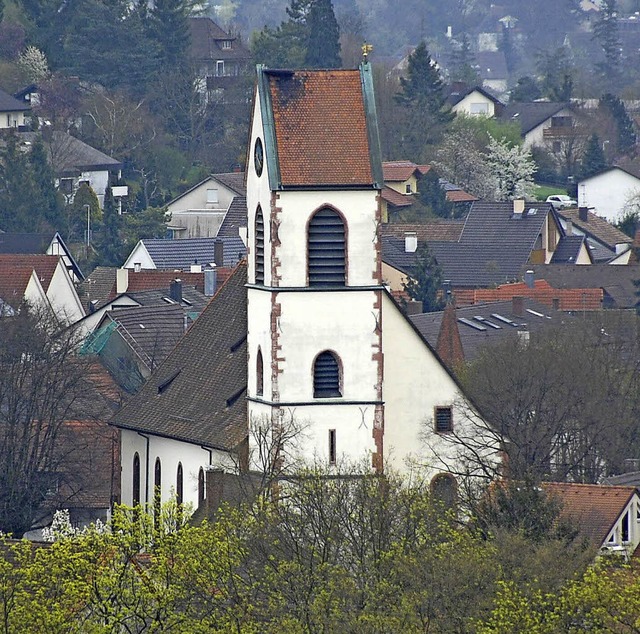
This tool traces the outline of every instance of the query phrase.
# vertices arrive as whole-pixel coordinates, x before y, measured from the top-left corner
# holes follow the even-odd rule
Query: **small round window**
[[[257,176],[261,176],[263,170],[264,160],[264,154],[262,142],[260,138],[257,138],[255,143],[254,152],[254,165]]]

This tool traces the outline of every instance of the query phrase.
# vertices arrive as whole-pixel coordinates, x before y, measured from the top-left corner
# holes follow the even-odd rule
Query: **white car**
[[[573,199],[566,195],[552,195],[547,197],[546,202],[551,203],[555,210],[566,208],[577,207],[577,201]]]

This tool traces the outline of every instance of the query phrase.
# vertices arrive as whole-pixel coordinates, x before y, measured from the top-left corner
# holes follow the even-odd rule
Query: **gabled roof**
[[[0,90],[0,112],[6,112],[25,111],[30,110],[30,106],[23,101],[20,101],[12,96],[8,93],[1,89]]]
[[[153,289],[135,292],[127,292],[126,295],[142,306],[153,306],[172,305],[173,300],[169,296],[169,288],[165,289]],[[193,287],[182,285],[182,301],[179,305],[185,313],[200,313],[206,306],[209,302],[210,298],[201,293]]]
[[[192,238],[168,240],[164,239],[145,239],[140,241],[158,269],[178,269],[187,270],[195,262],[204,265],[214,262],[214,245],[217,240],[222,240],[224,247],[224,267],[234,267],[246,254],[246,248],[240,237],[205,238]]]
[[[586,484],[544,482],[541,486],[545,492],[554,497],[562,504],[561,517],[571,520],[573,525],[595,545],[600,547],[632,498],[638,492],[634,486],[613,486]]]
[[[381,195],[382,199],[386,201],[389,204],[395,207],[403,207],[410,206],[414,203],[414,199],[410,196],[402,194],[391,188],[385,185],[382,190]]]
[[[495,96],[481,86],[477,85],[471,86],[458,82],[456,82],[449,86],[447,101],[450,106],[454,106],[466,97],[474,92],[478,92],[479,93],[494,103],[495,105],[502,106],[502,102]]]
[[[519,123],[521,130],[523,136],[565,108],[571,108],[570,102],[525,102],[521,103],[515,102],[506,105],[499,117],[503,121]]]
[[[411,232],[416,233],[418,241],[458,241],[464,226],[464,221],[460,220],[435,220],[430,222],[418,224],[411,223],[389,223],[380,225],[380,232],[382,236],[392,236],[398,238],[403,238],[407,232]]]
[[[228,59],[249,60],[251,55],[238,38],[226,32],[209,17],[190,17],[189,22],[191,46],[190,51],[192,57],[196,59],[204,59],[223,60]],[[223,48],[222,41],[231,41],[231,48]]]
[[[13,267],[23,269],[30,269],[35,271],[45,293],[47,292],[56,269],[60,261],[60,256],[49,255],[15,254],[0,254],[0,267],[9,270]]]
[[[235,192],[238,196],[246,196],[245,173],[243,172],[231,172],[229,173],[213,174],[212,178],[218,181],[222,184]]]
[[[588,236],[599,242],[610,249],[615,250],[616,244],[628,243],[632,243],[633,239],[603,218],[587,210],[586,221],[580,219],[580,209],[562,209],[557,212],[561,218],[571,221],[572,225]]]
[[[571,264],[577,262],[580,252],[583,247],[589,252],[587,248],[585,236],[576,235],[562,236],[552,257],[551,263],[556,264],[564,263],[565,264]]]
[[[382,174],[371,66],[363,63],[359,70],[272,70],[258,66],[258,89],[265,136],[264,141],[267,170],[272,190],[287,188],[382,188]]]
[[[14,309],[18,309],[24,298],[26,290],[33,275],[36,275],[32,266],[25,265],[17,266],[13,266],[9,263],[0,261],[0,299]]]
[[[235,196],[228,209],[221,225],[218,231],[217,237],[224,238],[237,238],[239,235],[239,228],[248,226],[248,211],[246,197],[242,196]]]
[[[387,161],[382,163],[384,182],[401,182],[405,181],[415,174],[418,177],[424,175],[431,169],[431,165],[419,165],[407,160],[401,160],[397,161]]]
[[[247,279],[246,262],[241,264],[216,294],[200,317],[138,393],[132,397],[114,417],[111,423],[119,427],[226,450],[234,450],[247,436],[246,390],[247,382],[247,294],[245,286]]]
[[[118,161],[65,132],[55,131],[51,133],[51,138],[46,140],[44,144],[54,170],[58,175],[71,174],[81,171],[93,171],[118,170],[122,167],[122,163]],[[31,143],[41,136],[41,132],[20,132],[19,137],[22,142]]]
[[[640,180],[640,175],[631,170],[627,168],[616,165],[607,167],[596,173],[584,178],[579,181],[580,183],[585,182],[598,177],[612,171],[620,171],[625,173],[631,176],[637,180]]]

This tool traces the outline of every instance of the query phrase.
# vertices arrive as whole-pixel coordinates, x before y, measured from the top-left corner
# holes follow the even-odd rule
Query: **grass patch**
[[[566,195],[568,191],[564,188],[547,185],[536,185],[534,192],[534,196],[536,200],[541,201],[545,201],[547,197],[551,195],[558,194]]]

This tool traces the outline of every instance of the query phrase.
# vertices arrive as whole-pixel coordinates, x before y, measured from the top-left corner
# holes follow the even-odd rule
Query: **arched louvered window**
[[[260,349],[258,349],[257,357],[256,362],[256,393],[258,397],[263,395],[264,382],[264,378],[263,357]]]
[[[314,398],[328,398],[341,396],[340,375],[340,369],[337,357],[332,352],[326,351],[318,355],[314,363],[313,374]]]
[[[176,501],[178,505],[183,505],[183,468],[181,463],[178,463],[177,471],[176,484]]]
[[[136,452],[133,459],[132,484],[132,500],[133,506],[140,504],[140,458],[138,453]]]
[[[198,501],[199,505],[203,505],[205,498],[205,477],[203,468],[201,467],[198,474]]]
[[[435,475],[431,482],[431,490],[433,497],[443,503],[446,508],[455,508],[457,497],[457,483],[455,478],[453,475],[446,473],[442,473]]]
[[[309,286],[339,286],[345,284],[346,263],[345,234],[345,225],[340,215],[331,209],[325,208],[318,211],[309,222],[308,231],[308,274]]]
[[[255,284],[264,284],[264,221],[262,211],[260,206],[258,206],[255,219]]]

